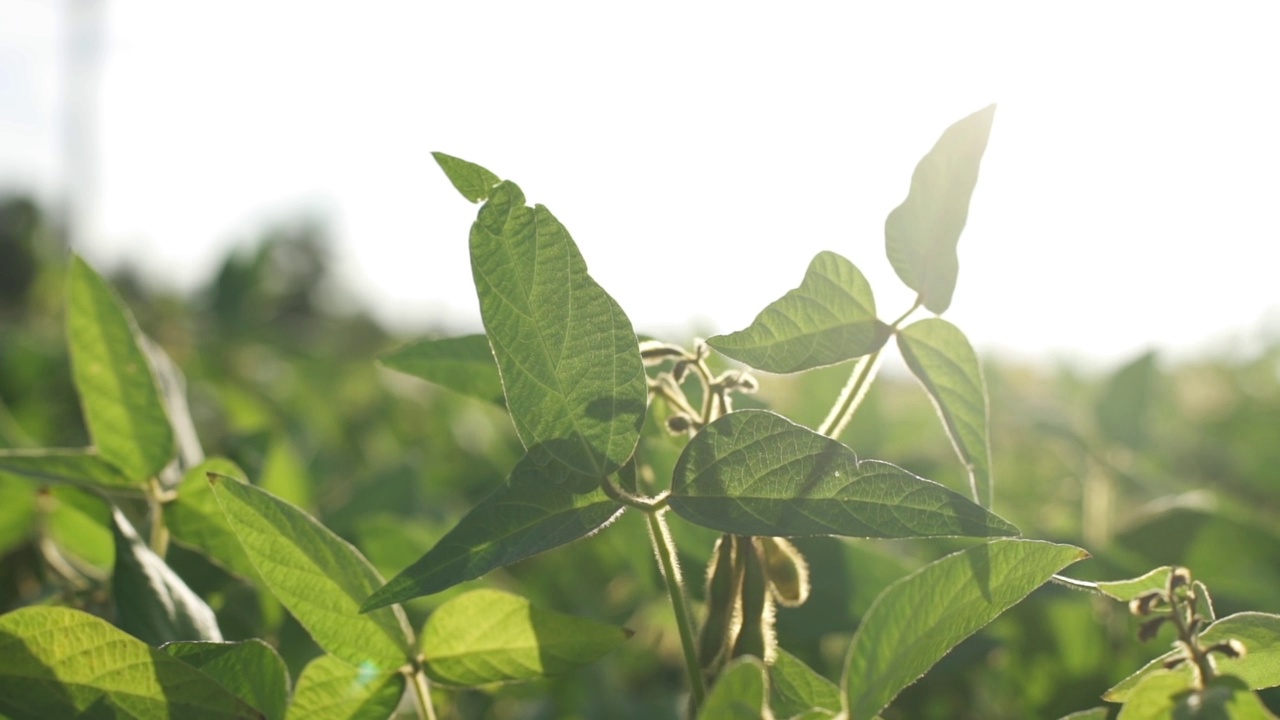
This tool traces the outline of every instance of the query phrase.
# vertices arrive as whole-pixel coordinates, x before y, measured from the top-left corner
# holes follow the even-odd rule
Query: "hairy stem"
[[[676,562],[674,546],[668,528],[660,510],[655,510],[647,513],[652,544],[661,566],[673,609],[681,641],[691,692],[690,717],[694,717],[705,699],[705,690],[696,649],[696,634],[689,614],[688,605]]]
[[[419,667],[412,672],[412,681],[414,689],[414,696],[419,717],[423,720],[437,720],[430,696],[430,689],[428,681],[423,670]]]
[[[838,438],[845,428],[870,387],[870,380],[874,375],[880,361],[880,349],[859,359],[854,368],[849,379],[828,416],[818,428],[818,433],[833,438]]]

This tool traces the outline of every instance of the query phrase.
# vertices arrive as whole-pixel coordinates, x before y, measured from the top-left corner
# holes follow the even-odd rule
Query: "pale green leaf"
[[[118,508],[112,507],[112,528],[115,546],[115,562],[112,577],[112,593],[116,609],[116,623],[120,628],[153,646],[180,640],[222,641],[222,636],[214,612],[141,538]]]
[[[53,486],[48,489],[50,510],[47,517],[45,531],[60,553],[102,570],[111,570],[115,558],[113,537],[111,529],[111,506],[100,496],[73,486]]]
[[[1065,566],[1087,557],[1087,552],[1075,547],[1031,540],[1003,539],[982,544],[940,559],[903,578],[884,590],[863,618],[850,647],[843,682],[848,720],[868,720],[888,706],[900,691],[918,679],[955,646],[1027,596]]]
[[[1280,686],[1280,615],[1255,612],[1244,612],[1227,616],[1209,625],[1200,635],[1201,646],[1206,647],[1235,638],[1246,647],[1246,655],[1234,660],[1215,653],[1215,662],[1220,672],[1241,678],[1251,690]],[[1104,699],[1115,702],[1124,702],[1138,683],[1147,676],[1161,670],[1163,662],[1173,656],[1172,651],[1152,661],[1135,673],[1123,680],[1105,694]],[[1190,668],[1183,667],[1172,672],[1182,675],[1184,684],[1190,682]]]
[[[622,507],[597,488],[584,494],[570,472],[556,464],[539,465],[527,454],[517,465],[506,482],[475,507],[427,553],[381,588],[364,602],[363,609],[367,610],[442,591],[459,583],[479,577],[492,570],[592,534],[608,524],[621,513]]]
[[[1115,581],[1100,581],[1095,583],[1098,590],[1109,597],[1122,602],[1128,602],[1143,594],[1154,591],[1162,591],[1166,589],[1172,569],[1169,565],[1154,569],[1137,578]]]
[[[507,405],[524,447],[597,479],[619,469],[634,452],[643,422],[648,391],[635,333],[620,306],[589,276],[586,264],[564,226],[543,206],[527,207],[520,189],[509,181],[497,185],[472,227],[470,244],[473,275],[486,330],[502,377]]]
[[[453,185],[465,198],[474,203],[488,199],[491,189],[501,181],[498,177],[483,167],[440,152],[432,152],[433,156]]]
[[[421,638],[426,674],[434,681],[453,686],[476,686],[499,682],[525,680],[564,673],[594,661],[617,647],[632,634],[629,630],[588,619],[535,608],[525,598],[498,591],[485,589],[465,593],[441,605],[428,619]]]
[[[165,507],[166,523],[173,539],[178,543],[199,551],[222,568],[245,579],[257,582],[257,572],[231,527],[208,479],[209,472],[245,481],[244,473],[231,461],[221,458],[211,458],[186,473],[177,491],[177,498]]]
[[[993,492],[988,426],[988,402],[985,382],[977,356],[964,334],[952,324],[938,317],[917,322],[897,332],[899,348],[908,366],[924,387],[933,402],[956,452],[966,469],[973,498],[985,507],[991,507]]]
[[[1093,708],[1072,713],[1061,718],[1060,720],[1108,720],[1110,709],[1104,706]]]
[[[766,701],[768,690],[768,681],[764,664],[756,657],[744,656],[731,662],[718,677],[698,715],[699,720],[761,720],[767,716],[768,708]]]
[[[723,416],[699,432],[685,448],[675,468],[669,506],[689,522],[740,535],[796,536],[826,534],[859,537],[1004,536],[1018,534],[1013,525],[939,484],[915,476],[891,464],[872,460],[861,461],[844,445],[767,411],[745,410]]]
[[[1172,718],[1179,720],[1275,720],[1275,716],[1267,710],[1255,693],[1251,692],[1242,680],[1233,676],[1214,677],[1204,691],[1196,692],[1189,687],[1187,677],[1175,672],[1160,670],[1145,677],[1135,688],[1119,713],[1117,720],[1165,720]]]
[[[47,606],[25,608],[0,616],[0,715],[20,720],[97,716],[153,719],[182,718],[186,720],[254,718],[264,717],[207,675],[185,663],[151,647],[97,617],[69,608]]]
[[[488,339],[484,334],[451,338],[420,340],[397,349],[380,357],[379,361],[387,367],[426,380],[462,394],[501,406],[505,406],[502,382]]]
[[[889,327],[877,319],[872,289],[864,276],[851,262],[836,253],[823,251],[812,260],[800,285],[764,309],[747,329],[710,338],[707,343],[721,353],[761,370],[777,373],[792,373],[833,364],[869,354],[880,348],[889,337]]]
[[[174,456],[176,451],[174,435],[148,361],[138,342],[140,335],[129,312],[106,282],[81,257],[73,256],[69,270],[67,328],[74,383],[80,398],[90,436],[101,457],[120,470],[130,481],[141,483],[156,475]]]
[[[959,268],[956,249],[960,235],[967,221],[970,199],[978,178],[979,167],[986,148],[996,106],[991,105],[951,125],[915,168],[908,197],[888,215],[885,226],[887,256],[898,275],[907,286],[916,291],[926,308],[939,315],[950,306]]]
[[[771,707],[777,717],[788,718],[812,709],[828,710],[831,716],[840,712],[842,703],[839,687],[816,672],[798,658],[782,649],[778,649],[773,664],[768,668],[771,687]]]
[[[211,677],[238,697],[263,713],[268,720],[283,720],[289,692],[289,675],[283,660],[273,647],[258,638],[237,642],[177,642],[164,645],[163,651],[195,667]]]
[[[1095,415],[1102,434],[1108,440],[1124,444],[1132,448],[1140,448],[1145,444],[1147,432],[1146,423],[1151,410],[1151,401],[1158,372],[1156,365],[1156,352],[1148,351],[1117,370],[1107,381],[1102,394],[1095,407]]]
[[[27,478],[42,483],[85,485],[109,488],[135,488],[140,490],[145,483],[129,477],[101,457],[95,449],[59,449],[11,450],[0,451],[0,474]]]
[[[360,668],[351,665],[331,655],[323,655],[309,662],[301,673],[286,716],[287,720],[384,720],[393,714],[405,690],[405,676],[396,672],[376,672],[366,667]]]
[[[253,486],[228,478],[210,475],[215,493],[231,526],[264,583],[310,634],[321,648],[357,666],[368,664],[375,672],[395,669],[413,657],[412,634],[402,609],[397,606],[360,615],[360,602],[384,582],[359,551],[301,510]]]

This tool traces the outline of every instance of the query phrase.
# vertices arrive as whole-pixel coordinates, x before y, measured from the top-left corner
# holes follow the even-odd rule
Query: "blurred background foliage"
[[[374,360],[402,342],[359,310],[335,300],[325,226],[307,219],[267,230],[254,244],[227,257],[205,286],[185,298],[156,292],[126,267],[110,277],[146,331],[186,373],[191,410],[206,453],[234,459],[255,482],[307,509],[363,551],[387,578],[413,561],[502,480],[522,450],[502,410],[382,368]],[[1086,579],[1120,579],[1166,564],[1186,564],[1212,591],[1220,615],[1242,610],[1280,611],[1280,343],[1246,356],[1237,353],[1170,364],[1151,352],[1107,372],[1088,372],[1062,364],[1015,364],[984,357],[990,395],[997,510],[1029,536],[1083,545],[1095,556],[1072,571]],[[510,718],[658,718],[679,716],[683,680],[678,639],[641,519],[632,512],[596,536],[460,586],[492,585],[518,592],[543,607],[623,624],[638,632],[622,651],[572,677],[451,695],[451,716]],[[961,646],[895,702],[884,718],[1049,718],[1094,705],[1102,692],[1165,649],[1168,637],[1140,646],[1130,615],[1119,604],[1049,585]],[[30,199],[0,197],[0,447],[82,446],[88,441],[71,381],[62,324],[65,245],[48,215]],[[39,602],[63,603],[105,614],[112,551],[105,504],[94,496],[66,487],[40,488],[20,478],[0,477],[0,612]],[[778,611],[779,643],[837,682],[849,639],[879,590],[915,567],[963,545],[960,541],[852,541],[820,537],[796,540],[812,566],[813,594],[802,608]],[[862,456],[886,460],[957,489],[967,482],[928,401],[913,380],[889,366],[880,376],[842,439]],[[279,605],[233,574],[175,543],[167,560],[215,608],[227,639],[265,637],[278,646],[294,674],[319,650]],[[839,366],[793,376],[763,377],[760,402],[799,422],[816,427],[849,372]],[[697,598],[714,533],[674,520],[685,576]],[[661,430],[661,408],[655,408],[641,444],[660,486],[681,446]],[[414,625],[458,589],[409,603]],[[1263,693],[1273,710],[1280,710],[1280,696]]]

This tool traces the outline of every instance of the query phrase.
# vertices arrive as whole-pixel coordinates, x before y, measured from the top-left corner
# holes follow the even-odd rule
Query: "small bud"
[[[1242,642],[1234,638],[1228,640],[1214,645],[1208,648],[1206,652],[1212,653],[1216,652],[1230,659],[1239,659],[1245,656],[1247,652],[1247,648]]]
[[[1169,579],[1168,586],[1168,590],[1171,595],[1176,590],[1191,583],[1191,575],[1187,568],[1178,566],[1172,569]]]
[[[1177,655],[1163,662],[1162,665],[1165,669],[1174,669],[1186,662],[1186,657],[1181,655]]]
[[[1163,594],[1159,591],[1149,591],[1130,600],[1129,607],[1131,614],[1141,617],[1149,615],[1154,607],[1163,600]]]
[[[1139,627],[1138,636],[1139,642],[1146,642],[1156,637],[1160,628],[1170,617],[1162,615],[1143,623]]]
[[[676,414],[667,418],[666,425],[668,432],[674,435],[678,435],[686,432],[692,427],[692,422],[690,418],[683,414]]]
[[[758,381],[753,375],[743,372],[739,374],[737,389],[744,394],[752,394],[758,391],[759,387]]]
[[[676,384],[681,384],[686,377],[689,365],[688,361],[683,360],[676,363],[671,373],[672,377]]]
[[[656,340],[646,340],[639,344],[640,355],[645,366],[652,366],[660,364],[669,358],[686,356],[683,348]]]

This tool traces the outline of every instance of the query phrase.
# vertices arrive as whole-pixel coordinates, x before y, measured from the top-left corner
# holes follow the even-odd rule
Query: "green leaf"
[[[48,514],[46,532],[59,551],[78,559],[96,568],[109,571],[114,565],[114,542],[111,527],[111,506],[99,496],[73,486],[56,486],[48,488],[52,509]]]
[[[178,489],[176,500],[168,504],[165,509],[166,524],[174,540],[180,544],[197,550],[224,569],[247,580],[259,581],[257,572],[228,521],[207,478],[209,473],[227,476],[242,481],[246,479],[242,471],[232,461],[221,458],[211,458],[186,473]]]
[[[429,618],[423,630],[421,641],[426,673],[433,681],[454,686],[476,686],[499,682],[525,680],[565,673],[592,662],[614,649],[633,634],[630,630],[589,619],[536,608],[525,598],[494,590],[483,589],[465,593],[441,605]]]
[[[98,717],[213,719],[258,718],[262,715],[205,674],[183,662],[149,646],[99,618],[70,608],[46,606],[25,608],[0,616],[0,716],[39,719],[93,716]]]
[[[502,382],[488,339],[485,335],[471,335],[462,337],[417,341],[382,356],[379,361],[387,367],[448,388],[464,395],[505,407]]]
[[[724,354],[758,369],[776,373],[792,373],[838,363],[874,352],[886,342],[890,333],[888,326],[877,319],[872,289],[862,273],[849,261],[836,253],[823,251],[813,258],[800,285],[764,309],[746,330],[713,337],[706,343]]]
[[[1251,690],[1280,686],[1280,615],[1252,612],[1244,612],[1225,617],[1209,625],[1200,635],[1201,645],[1206,647],[1232,639],[1243,643],[1247,652],[1242,658],[1234,659],[1215,654],[1214,659],[1220,673],[1240,677]],[[1149,675],[1162,671],[1162,663],[1174,655],[1170,652],[1154,660],[1110,689],[1103,697],[1111,702],[1125,702],[1139,682]],[[1171,672],[1182,675],[1184,686],[1190,682],[1190,668],[1185,666]]]
[[[289,675],[283,659],[270,645],[258,638],[237,642],[174,642],[161,648],[164,652],[189,664],[211,677],[234,694],[263,713],[268,720],[284,720],[289,690]]]
[[[813,670],[799,659],[782,649],[778,649],[776,659],[769,669],[771,685],[771,707],[777,717],[788,718],[814,708],[829,711],[832,716],[840,712],[842,703],[839,687]]]
[[[432,152],[433,156],[453,185],[465,198],[474,203],[480,202],[487,199],[492,188],[501,181],[498,177],[483,167],[440,152]]]
[[[1019,539],[995,540],[942,558],[897,581],[881,593],[861,621],[850,647],[843,683],[849,720],[868,720],[884,709],[904,688],[919,678],[952,648],[1017,603],[1067,565],[1087,557],[1087,552],[1073,546]]]
[[[1156,352],[1146,352],[1117,371],[1108,380],[1102,396],[1095,407],[1095,414],[1100,429],[1105,438],[1135,448],[1141,448],[1146,442],[1146,420],[1151,408],[1151,398],[1157,377]]]
[[[1110,711],[1109,707],[1101,706],[1072,713],[1061,718],[1060,720],[1108,720]]]
[[[0,471],[0,557],[7,555],[12,548],[23,543],[32,535],[37,514],[36,494],[38,489],[35,484],[21,477],[8,476]]]
[[[99,455],[94,448],[80,449],[62,449],[10,450],[0,451],[0,474],[26,478],[43,483],[87,485],[111,488],[140,488],[146,483],[126,476]]]
[[[331,655],[323,655],[309,662],[301,674],[286,716],[288,720],[384,720],[393,714],[405,690],[405,677],[397,672],[372,672],[366,668],[357,668]]]
[[[112,592],[116,608],[116,621],[120,628],[153,646],[180,640],[200,640],[221,641],[222,637],[214,612],[140,537],[119,509],[112,506],[112,528],[115,544],[115,561],[112,579]]]
[[[1096,583],[1097,589],[1109,597],[1122,602],[1127,602],[1148,592],[1166,590],[1172,569],[1170,565],[1154,569],[1137,578],[1115,581],[1101,581]]]
[[[916,291],[926,308],[939,315],[950,306],[958,272],[957,242],[967,220],[970,199],[978,178],[979,167],[986,147],[996,107],[991,105],[951,125],[915,168],[908,197],[888,215],[885,227],[887,256],[898,275],[907,286]]]
[[[539,465],[527,454],[516,466],[508,480],[473,509],[427,553],[367,599],[362,606],[363,611],[442,591],[459,583],[479,577],[492,570],[592,534],[612,522],[624,508],[597,488],[589,493],[578,493],[566,469],[556,465]]]
[[[958,455],[968,474],[972,496],[985,507],[991,507],[993,492],[988,426],[988,402],[985,382],[977,356],[964,334],[952,324],[938,317],[917,322],[898,332],[898,344],[905,361],[930,396]]]
[[[699,432],[687,445],[675,467],[670,502],[672,509],[688,521],[717,530],[742,535],[792,536],[826,534],[860,537],[901,538],[943,536],[1001,536],[1018,534],[1013,525],[941,485],[915,476],[891,464],[872,460],[860,461],[848,447],[764,410],[744,410],[723,416]]]
[[[129,312],[106,282],[81,257],[73,256],[69,271],[67,325],[74,384],[80,397],[89,434],[103,459],[116,467],[132,482],[143,482],[157,474],[175,455],[175,439],[149,363],[139,344],[140,335]]]
[[[544,206],[525,207],[523,194],[515,184],[503,181],[494,190],[472,227],[470,245],[473,271],[482,317],[502,378],[508,408],[525,447],[577,471],[598,478],[618,470],[634,452],[643,422],[648,390],[634,330],[618,304],[590,277],[584,260],[565,228]]]
[[[1178,673],[1162,670],[1145,677],[1137,686],[1119,713],[1117,720],[1165,720],[1172,717],[1181,720],[1275,720],[1275,716],[1268,711],[1257,696],[1238,678],[1230,676],[1214,677],[1203,692],[1196,692],[1190,689],[1186,677]]]
[[[768,683],[764,664],[756,658],[747,656],[735,660],[729,664],[711,689],[698,715],[699,720],[759,720],[768,717],[766,699]]]
[[[411,631],[401,607],[385,608],[361,616],[359,602],[384,581],[360,553],[305,512],[253,486],[229,478],[210,476],[214,491],[231,526],[266,586],[310,634],[321,648],[357,666],[367,665],[377,672],[394,670],[413,657]]]

